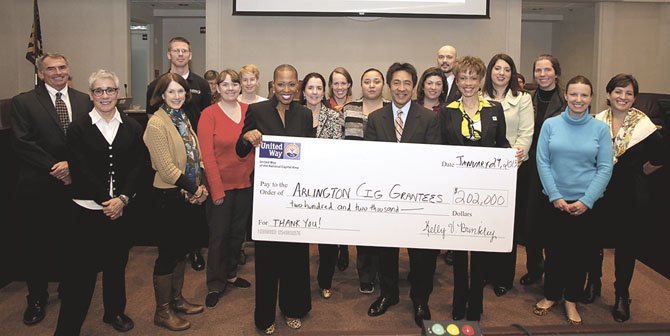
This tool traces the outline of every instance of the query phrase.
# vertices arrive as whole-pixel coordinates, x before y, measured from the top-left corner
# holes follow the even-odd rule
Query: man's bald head
[[[450,74],[452,70],[453,65],[457,57],[457,52],[456,48],[450,45],[445,45],[438,50],[437,57],[437,62],[438,66],[442,69],[445,74]]]

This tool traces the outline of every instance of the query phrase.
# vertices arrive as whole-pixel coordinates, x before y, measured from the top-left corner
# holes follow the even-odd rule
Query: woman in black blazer
[[[255,267],[256,287],[254,320],[256,327],[265,334],[273,334],[275,330],[275,316],[277,297],[279,293],[279,306],[284,316],[286,324],[291,328],[298,329],[303,325],[301,320],[311,309],[311,300],[309,266],[309,244],[277,242],[255,241]],[[278,66],[274,72],[273,88],[274,96],[269,100],[249,105],[242,131],[236,145],[236,151],[239,157],[245,157],[252,149],[260,144],[264,134],[271,135],[307,137],[313,137],[313,121],[311,111],[294,100],[298,93],[299,87],[297,70],[292,65],[284,64]]]
[[[481,81],[484,77],[486,66],[479,57],[466,56],[456,62],[452,70],[455,76],[455,81],[462,98],[449,104],[440,113],[440,125],[443,144],[449,145],[510,148],[510,144],[506,138],[506,126],[504,114],[502,107],[499,103],[485,100],[479,95]],[[483,290],[485,282],[485,269],[491,254],[484,252],[471,251],[469,261],[468,251],[454,251],[454,290],[452,310],[452,316],[454,320],[459,320],[467,317],[467,320],[480,320],[483,309]]]
[[[67,135],[67,141],[70,154],[68,159],[73,189],[72,220],[67,237],[73,237],[67,241],[66,248],[72,255],[68,260],[76,264],[67,266],[63,283],[64,293],[55,335],[78,335],[87,313],[94,290],[98,270],[103,272],[103,290],[104,312],[103,321],[121,332],[133,329],[133,322],[124,312],[126,303],[125,282],[125,270],[132,241],[127,228],[127,207],[135,194],[141,169],[146,159],[146,151],[142,141],[142,128],[138,122],[118,112],[115,106],[117,102],[119,79],[113,72],[98,70],[89,77],[90,95],[94,105],[93,110],[70,124]]]

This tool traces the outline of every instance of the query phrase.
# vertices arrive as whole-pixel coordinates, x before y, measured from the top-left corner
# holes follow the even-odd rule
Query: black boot
[[[614,305],[612,309],[612,315],[615,321],[620,322],[624,322],[630,319],[630,304],[632,300],[628,297],[616,296]]]
[[[596,279],[589,278],[589,279],[583,293],[583,297],[581,302],[587,304],[593,303],[597,297],[601,296],[601,278],[594,278]]]

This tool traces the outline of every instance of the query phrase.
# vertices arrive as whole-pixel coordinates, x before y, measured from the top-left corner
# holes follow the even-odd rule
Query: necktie
[[[67,106],[61,98],[62,94],[61,92],[57,92],[56,95],[55,104],[55,108],[57,112],[59,119],[60,122],[65,132],[67,132],[68,127],[70,122],[68,114]]]
[[[399,110],[397,116],[395,120],[394,126],[397,139],[398,143],[399,141],[400,143],[403,130],[403,126],[404,126],[402,118],[403,111]]]

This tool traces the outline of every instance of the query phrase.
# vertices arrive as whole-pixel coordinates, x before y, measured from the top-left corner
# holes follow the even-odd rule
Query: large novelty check
[[[256,240],[336,244],[509,252],[512,247],[517,168],[514,149],[508,149],[343,140],[333,140],[272,136],[263,136],[263,142],[256,150],[252,238]]]

